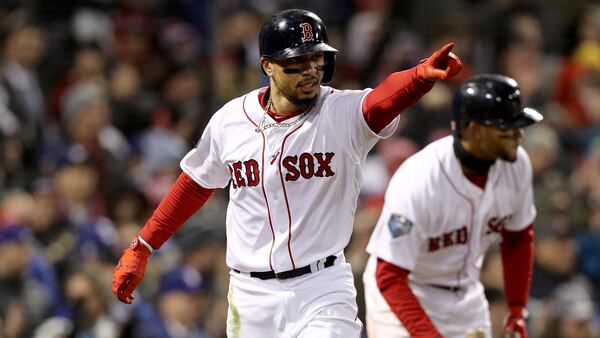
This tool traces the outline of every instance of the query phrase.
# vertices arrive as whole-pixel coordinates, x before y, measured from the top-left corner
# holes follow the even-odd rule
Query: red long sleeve
[[[373,132],[378,133],[386,127],[395,118],[403,111],[413,105],[434,86],[434,82],[424,80],[417,76],[416,67],[404,71],[392,73],[380,84],[367,95],[363,103],[362,109],[367,123]]]
[[[418,300],[411,290],[407,282],[407,278],[409,271],[380,259],[378,259],[376,273],[377,285],[382,295],[401,322],[413,338],[436,338],[441,336],[421,306]]]
[[[502,231],[502,241],[500,245],[503,265],[506,300],[511,313],[520,314],[527,304],[529,290],[531,282],[533,258],[533,233],[534,235],[533,226],[532,224],[525,229],[517,232],[505,230]]]
[[[145,225],[141,230],[139,234],[143,239],[155,249],[158,249],[207,201],[214,191],[214,189],[207,189],[202,187],[192,180],[186,173],[182,173],[166,195],[161,201],[159,205]]]

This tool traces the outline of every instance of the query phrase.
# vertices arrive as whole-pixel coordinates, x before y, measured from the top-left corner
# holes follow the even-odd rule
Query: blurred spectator
[[[73,273],[67,280],[65,286],[65,296],[67,301],[71,308],[71,318],[73,325],[73,337],[118,337],[118,329],[114,320],[110,318],[108,310],[109,301],[106,292],[108,283],[101,280],[106,275],[98,275],[92,271],[82,271]]]
[[[158,52],[157,39],[157,34],[159,30],[158,17],[153,16],[151,12],[152,6],[156,6],[158,2],[148,1],[137,1],[125,0],[122,7],[117,8],[112,18],[113,22],[112,50],[115,60],[133,65],[139,71],[143,81],[149,88],[157,88],[164,77],[168,69],[166,64],[162,61]]]
[[[111,71],[109,80],[111,121],[128,139],[137,136],[150,126],[153,111],[158,105],[158,98],[143,87],[142,79],[139,70],[129,63],[119,62]]]
[[[108,14],[91,6],[84,6],[75,8],[71,18],[70,26],[70,32],[78,45],[86,45],[90,44],[99,46],[102,51],[106,52],[111,50],[111,42],[113,22]]]
[[[61,209],[60,198],[53,183],[40,180],[35,185],[32,193],[33,201],[33,205],[29,215],[30,219],[30,225],[36,244],[44,255],[52,265],[60,282],[63,282],[69,267],[70,262],[69,258],[73,251],[75,245],[74,230],[71,223],[67,219]]]
[[[600,204],[595,204],[589,211],[587,224],[587,228],[579,233],[576,239],[577,251],[577,258],[578,270],[592,282],[592,292],[596,304],[600,304]],[[600,314],[600,305],[599,307],[599,316]]]
[[[159,33],[158,37],[159,46],[167,55],[167,59],[174,67],[192,67],[197,65],[201,62],[202,44],[201,37],[195,27],[183,21],[172,19],[165,23],[163,28]]]
[[[345,42],[346,48],[345,50],[348,60],[346,61],[349,67],[360,70],[367,66],[373,53],[377,48],[384,36],[386,19],[390,9],[391,1],[359,1],[359,10],[354,13],[349,20],[348,25],[348,32],[346,36],[349,40]],[[359,40],[362,43],[352,43]]]
[[[61,76],[51,90],[48,100],[49,111],[56,122],[61,122],[61,115],[64,110],[62,106],[63,102],[65,96],[73,86],[82,83],[89,83],[103,85],[106,81],[106,60],[105,56],[97,46],[93,45],[87,45],[76,50],[73,63],[66,73]]]
[[[61,120],[62,124],[61,129],[54,129],[49,133],[44,146],[40,148],[39,154],[40,169],[50,174],[65,165],[70,164],[86,164],[91,166],[100,181],[115,179],[125,170],[128,159],[131,153],[131,148],[122,134],[110,122],[110,113],[107,96],[103,88],[96,84],[88,83],[81,83],[71,88],[64,98]]]
[[[219,41],[221,54],[215,65],[216,92],[218,96],[217,104],[223,104],[230,98],[255,87],[256,83],[260,83],[260,74],[257,70],[260,64],[259,60],[258,43],[257,38],[262,20],[255,12],[243,11],[235,11],[224,17],[223,20],[219,20],[218,29],[222,35]]]
[[[364,182],[361,193],[367,196],[378,195],[382,196],[385,192],[389,180],[398,167],[409,157],[418,151],[419,148],[417,144],[409,138],[399,136],[381,140],[375,147],[375,152],[368,157],[363,169]]]
[[[534,267],[530,294],[531,298],[544,299],[550,296],[561,283],[569,280],[576,273],[576,258],[575,243],[571,233],[573,233],[568,216],[564,213],[560,212],[556,212],[550,219],[551,223],[545,224],[540,224],[536,228],[536,238],[534,260]]]
[[[56,172],[55,177],[57,193],[68,221],[77,226],[83,224],[86,220],[99,214],[101,209],[101,201],[97,192],[98,180],[98,175],[94,168],[88,165],[81,164],[79,165],[69,165]]]
[[[583,152],[595,136],[600,135],[600,103],[598,99],[600,78],[600,35],[600,7],[596,4],[588,4],[581,14],[581,18],[576,25],[576,44],[570,54],[563,62],[559,70],[558,76],[554,84],[554,98],[566,111],[562,125],[558,131],[574,139],[574,145],[576,151]]]
[[[554,169],[557,165],[557,161],[560,156],[560,140],[558,135],[554,129],[546,123],[542,121],[542,122],[534,125],[529,128],[525,134],[523,141],[523,147],[528,151],[532,165],[535,180],[539,180],[547,171]]]
[[[30,195],[23,192],[13,191],[5,196],[1,203],[0,216],[0,336],[8,338],[31,337],[35,328],[46,318],[60,310],[61,299],[58,284],[52,268],[43,255],[35,250],[31,233],[24,223],[27,211],[31,209],[33,202]]]
[[[161,277],[156,302],[156,310],[149,307],[142,310],[138,309],[139,316],[134,337],[145,338],[208,338],[201,325],[203,319],[209,311],[208,304],[207,289],[208,285],[199,272],[192,267],[184,265],[166,273]]]
[[[132,182],[126,182],[121,185],[119,185],[107,193],[107,215],[115,224],[117,228],[120,228],[128,225],[132,223],[141,228],[142,223],[149,217],[149,204],[143,192],[136,187]]]
[[[540,338],[593,338],[598,337],[599,331],[599,327],[595,317],[594,305],[591,300],[591,292],[589,283],[585,279],[577,278],[560,286],[554,292],[551,303],[551,314],[546,327]]]
[[[64,287],[64,291],[67,305],[69,310],[67,315],[48,318],[35,332],[35,337],[44,338],[48,337],[55,338],[69,337],[78,338],[85,338],[89,337],[100,338],[115,338],[120,337],[118,324],[110,317],[107,296],[105,292],[107,285],[101,281],[102,277],[92,270],[86,269],[82,269],[71,273],[66,280]]]
[[[26,155],[30,155],[40,140],[43,130],[43,126],[46,121],[46,111],[44,101],[44,94],[39,83],[36,69],[44,54],[44,37],[41,29],[29,19],[25,11],[16,11],[9,21],[10,26],[3,46],[2,61],[0,67],[0,84],[8,95],[8,106],[11,112],[15,114],[19,122],[18,140],[23,143]],[[27,166],[33,165],[31,156],[25,156]]]

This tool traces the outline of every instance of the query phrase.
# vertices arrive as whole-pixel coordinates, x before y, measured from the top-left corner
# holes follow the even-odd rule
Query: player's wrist
[[[139,235],[137,235],[137,237],[140,243],[144,245],[148,250],[150,253],[151,255],[154,251],[154,248],[146,241]]]
[[[428,76],[426,67],[431,66],[427,63],[429,59],[424,59],[420,61],[420,63],[414,68],[415,70],[415,75],[414,75],[418,82],[422,83],[423,84],[431,85],[435,83],[436,81],[429,76]]]
[[[149,256],[153,253],[154,249],[140,236],[136,234],[132,240],[130,247],[133,251],[140,253],[145,256]]]
[[[511,305],[513,306],[509,306],[508,309],[510,315],[516,317],[520,317],[526,319],[528,318],[528,312],[525,307],[524,307],[520,305]]]

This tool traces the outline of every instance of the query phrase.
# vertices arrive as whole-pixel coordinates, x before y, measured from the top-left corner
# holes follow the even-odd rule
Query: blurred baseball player
[[[479,278],[484,254],[490,246],[499,242],[504,270],[505,293],[509,309],[505,326],[506,333],[526,338],[525,313],[532,267],[533,223],[536,214],[532,191],[532,167],[528,156],[520,144],[524,127],[541,120],[542,116],[532,108],[522,108],[519,89],[515,80],[498,74],[482,74],[470,78],[458,89],[453,102],[453,135],[434,142],[404,162],[391,179],[385,198],[383,210],[367,248],[371,256],[364,274],[365,293],[367,308],[367,329],[370,337],[449,337],[462,338],[475,327],[481,329],[487,338],[491,338],[488,305]]]
[[[259,42],[262,69],[271,81],[268,87],[258,89],[231,101],[214,114],[195,149],[191,150],[181,161],[183,172],[117,264],[113,277],[113,291],[122,302],[131,303],[133,291],[142,278],[149,255],[160,247],[209,197],[214,189],[229,186],[230,199],[226,216],[227,248],[226,263],[231,268],[227,330],[229,337],[359,337],[363,325],[357,318],[356,292],[350,267],[345,261],[343,251],[349,241],[361,178],[360,166],[378,139],[390,136],[398,124],[397,116],[431,89],[435,82],[455,75],[463,67],[459,59],[451,53],[452,44],[446,45],[412,69],[391,74],[377,89],[338,90],[320,84],[333,78],[337,50],[328,44],[326,28],[320,18],[308,11],[295,9],[283,11],[269,18],[261,28]]]

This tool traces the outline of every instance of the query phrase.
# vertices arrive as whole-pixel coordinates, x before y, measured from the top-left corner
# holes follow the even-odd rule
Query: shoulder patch
[[[393,238],[396,238],[403,235],[408,234],[411,230],[413,226],[413,222],[404,216],[397,214],[391,214],[388,223],[388,228]]]

